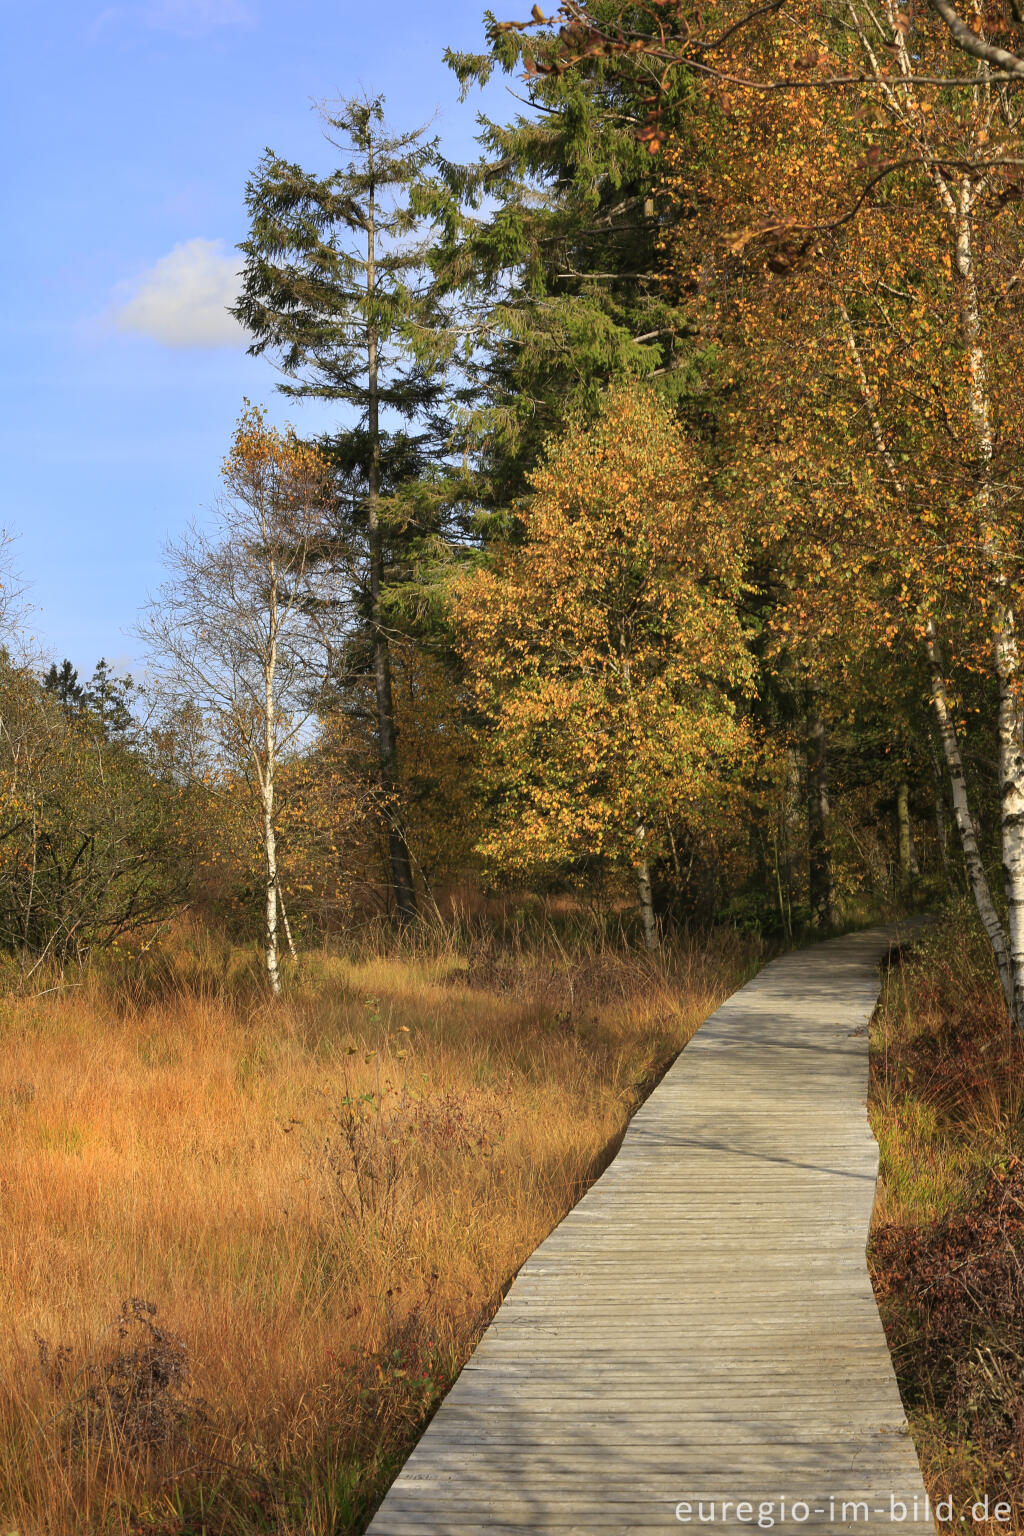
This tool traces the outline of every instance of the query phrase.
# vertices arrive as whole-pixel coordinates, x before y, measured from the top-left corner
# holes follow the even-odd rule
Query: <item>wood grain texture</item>
[[[373,1536],[634,1533],[757,1530],[757,1505],[772,1503],[773,1531],[934,1532],[866,1266],[865,1249],[878,1169],[878,1149],[867,1122],[868,1022],[879,992],[879,965],[898,933],[878,928],[786,956],[772,963],[709,1018],[634,1118],[611,1166],[524,1265],[492,1324],[395,1482],[369,1528]],[[908,1519],[891,1519],[891,1498],[907,1505]],[[689,1523],[676,1518],[680,1501],[694,1506]]]

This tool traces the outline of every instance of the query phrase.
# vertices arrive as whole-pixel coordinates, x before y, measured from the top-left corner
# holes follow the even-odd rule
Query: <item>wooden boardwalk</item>
[[[634,1118],[611,1166],[523,1267],[493,1322],[369,1526],[373,1536],[498,1536],[525,1531],[580,1536],[679,1531],[687,1525],[731,1532],[759,1527],[776,1531],[934,1532],[866,1267],[865,1251],[879,1156],[866,1119],[867,1025],[879,991],[878,965],[896,932],[890,928],[838,939],[776,960],[709,1018]]]

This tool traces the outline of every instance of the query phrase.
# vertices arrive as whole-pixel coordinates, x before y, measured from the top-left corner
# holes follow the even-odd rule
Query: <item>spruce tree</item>
[[[343,647],[350,667],[364,655],[373,684],[379,780],[388,838],[390,872],[397,912],[403,921],[416,915],[416,895],[410,853],[397,791],[399,776],[389,637],[392,588],[414,580],[446,509],[442,498],[408,490],[429,485],[429,468],[443,457],[445,428],[440,409],[446,374],[421,360],[443,323],[424,279],[425,256],[410,195],[436,151],[423,132],[391,133],[385,124],[382,97],[344,100],[324,115],[329,138],[349,159],[326,176],[318,176],[267,151],[246,192],[252,228],[244,245],[243,291],[235,313],[253,337],[250,353],[274,355],[287,377],[281,390],[292,397],[322,399],[354,409],[356,419],[319,443],[338,475],[338,540],[324,557],[337,559],[352,582],[360,624]]]
[[[449,52],[446,56],[466,92],[499,71],[526,83],[528,109],[504,125],[481,117],[481,159],[469,167],[441,162],[429,202],[439,235],[432,262],[439,289],[458,295],[467,342],[473,347],[478,392],[473,419],[482,498],[497,509],[509,506],[525,490],[525,476],[539,458],[545,439],[581,410],[592,415],[610,382],[632,378],[660,380],[679,394],[697,387],[708,355],[691,337],[683,309],[665,298],[659,166],[637,135],[652,85],[644,70],[610,72],[598,60],[558,75],[538,75],[532,63],[541,38],[501,28],[487,12],[490,51],[480,54]],[[685,106],[685,87],[673,87],[666,112]]]
[[[82,703],[95,717],[107,740],[125,740],[136,730],[136,724],[131,709],[131,700],[141,692],[130,674],[120,677],[114,673],[106,659],[102,657],[97,663],[91,678],[81,691]]]
[[[58,670],[56,663],[52,663],[43,681],[43,687],[49,693],[55,695],[62,706],[71,713],[81,709],[86,691],[79,681],[77,670],[66,657]]]

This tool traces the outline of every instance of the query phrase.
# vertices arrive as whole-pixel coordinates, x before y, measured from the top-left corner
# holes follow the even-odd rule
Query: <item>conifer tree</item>
[[[574,413],[596,414],[602,392],[611,382],[671,375],[680,389],[697,387],[710,355],[689,340],[682,310],[664,298],[658,166],[637,136],[651,83],[643,69],[631,77],[600,65],[542,77],[533,68],[536,38],[498,27],[488,12],[489,53],[446,55],[465,92],[500,71],[526,83],[528,109],[504,125],[481,117],[481,159],[471,166],[441,163],[429,204],[439,232],[432,265],[441,290],[458,294],[463,324],[476,355],[478,395],[472,419],[483,503],[502,510],[526,491],[527,478],[549,436],[562,430]],[[686,95],[681,88],[672,100],[681,107]]]
[[[399,771],[389,636],[391,587],[416,573],[418,551],[432,543],[443,508],[438,499],[420,495],[412,516],[406,506],[395,516],[393,498],[424,475],[441,453],[444,429],[438,409],[444,385],[444,370],[429,369],[419,360],[417,345],[426,348],[440,317],[423,282],[424,255],[410,196],[434,151],[423,130],[394,134],[385,125],[382,97],[345,100],[324,114],[329,140],[351,158],[332,173],[318,177],[268,151],[246,190],[251,226],[246,242],[242,295],[235,313],[253,337],[250,353],[274,355],[285,372],[284,394],[330,401],[355,411],[356,422],[328,435],[319,446],[338,474],[337,539],[326,543],[323,556],[343,567],[352,584],[358,624],[343,647],[351,669],[372,677],[381,805],[386,819],[391,880],[398,917],[406,921],[417,913],[413,869],[398,791]]]
[[[46,692],[55,695],[62,706],[70,712],[81,708],[86,691],[79,681],[78,672],[69,659],[65,658],[59,668],[53,662],[43,680],[43,686]]]

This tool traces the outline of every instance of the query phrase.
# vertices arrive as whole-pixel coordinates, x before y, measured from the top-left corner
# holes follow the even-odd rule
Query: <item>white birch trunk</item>
[[[276,997],[281,991],[278,956],[277,907],[277,871],[276,838],[273,811],[273,781],[264,786],[263,802],[264,844],[266,871],[265,945],[266,966],[271,989]]]
[[[1024,949],[1019,962],[1014,961],[1011,944],[994,903],[981,855],[942,661],[937,628],[930,614],[924,617],[925,648],[929,667],[931,697],[950,784],[954,818],[961,841],[969,885],[997,965],[1004,996],[1011,1017],[1018,1025],[1023,1017],[1017,1004],[1023,993],[1015,977],[1024,974]],[[988,446],[987,459],[991,461],[991,433],[984,379],[984,358],[980,343],[980,320],[971,257],[969,224],[965,204],[959,212],[957,227],[957,268],[964,285],[961,320],[970,365],[972,418],[983,456],[985,442]],[[876,396],[870,384],[847,308],[840,296],[839,305],[848,348],[877,447],[896,493],[905,501],[906,491],[884,433]],[[996,661],[1000,684],[1000,763],[1003,791],[1002,822],[1005,871],[1008,781],[1020,795],[1021,779],[1014,774],[1007,775],[1003,739],[1003,664],[997,638]],[[1024,858],[1015,875],[1023,883],[1018,887],[1015,919],[1019,926],[1024,915]],[[986,520],[990,498],[986,480],[984,491]],[[1014,908],[1008,884],[1007,891],[1013,921]]]
[[[1008,913],[1008,933],[1012,982],[1012,1000],[1011,1015],[1018,1028],[1024,1028],[1024,755],[1021,748],[1021,714],[1015,676],[1006,680],[1000,679],[999,724],[1000,792],[1003,874]]]
[[[265,941],[266,968],[272,992],[277,997],[281,991],[278,957],[278,906],[277,902],[278,880],[275,821],[276,715],[274,686],[277,654],[277,573],[272,570],[269,597],[268,645],[264,670],[264,761],[261,788],[262,792],[264,845],[266,876]]]
[[[277,887],[277,903],[289,953],[293,961],[297,961],[298,957],[297,950],[292,933],[280,885],[280,881],[278,878]]]
[[[948,880],[950,875],[949,842],[949,833],[943,789],[943,777],[942,768],[932,739],[929,743],[929,752],[932,772],[933,788],[933,805],[937,847],[939,859],[943,872]]]
[[[929,620],[926,629],[926,647],[931,677],[931,695],[949,779],[954,817],[963,850],[967,875],[976,906],[996,961],[1007,1006],[1012,1015],[1015,991],[1007,936],[993,901],[978,842],[977,833],[968,798],[965,774],[940,656],[938,641],[933,623]]]
[[[973,251],[971,219],[972,190],[967,176],[961,180],[956,233],[956,267],[961,285],[961,331],[968,364],[968,404],[976,458],[980,468],[980,481],[975,498],[979,542],[987,558],[992,586],[992,634],[993,656],[999,691],[998,730],[1002,864],[1008,915],[1008,976],[1001,970],[1010,1016],[1018,1028],[1024,1028],[1024,758],[1019,673],[1019,654],[1014,613],[1006,597],[1007,585],[998,533],[994,526],[994,505],[991,471],[994,448],[979,295]]]

